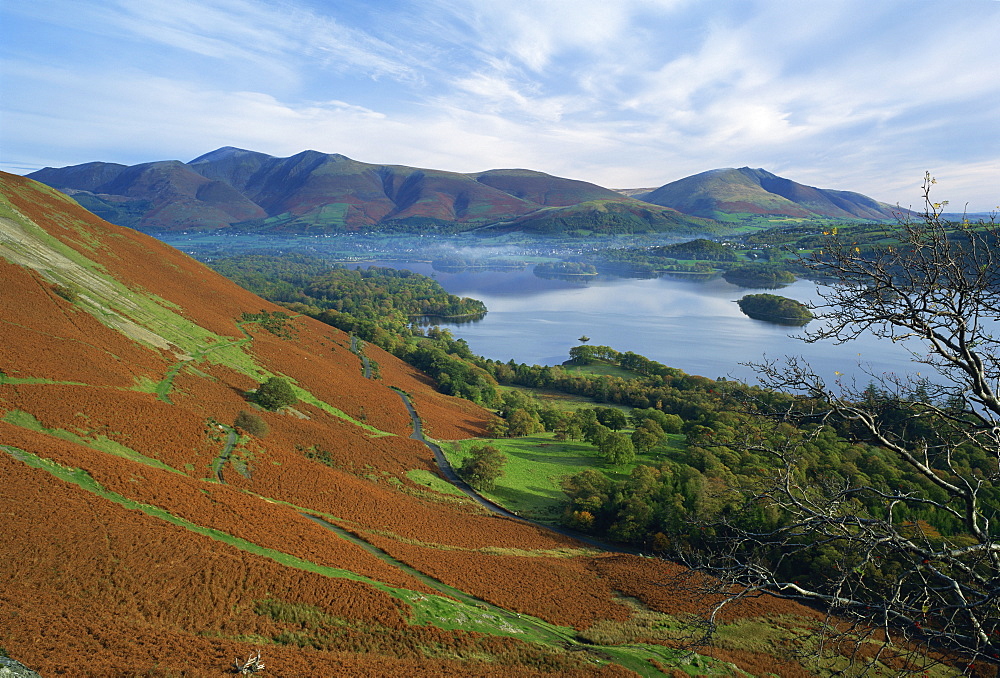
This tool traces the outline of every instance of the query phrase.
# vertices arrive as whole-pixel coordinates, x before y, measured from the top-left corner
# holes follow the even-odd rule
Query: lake
[[[532,267],[519,271],[470,270],[459,273],[435,272],[429,264],[386,262],[361,263],[407,269],[434,277],[449,293],[481,299],[490,311],[481,321],[440,324],[468,342],[473,352],[488,358],[543,365],[561,364],[582,335],[589,336],[591,345],[606,345],[620,351],[631,351],[686,372],[712,378],[727,377],[753,381],[753,370],[741,364],[792,355],[804,356],[829,383],[838,379],[837,372],[856,379],[863,385],[871,380],[864,373],[916,373],[926,366],[914,364],[904,347],[869,337],[840,346],[827,342],[808,344],[792,337],[801,335],[803,330],[752,319],[742,314],[735,301],[747,293],[772,292],[805,302],[819,300],[816,283],[801,280],[780,290],[752,290],[738,287],[718,278],[703,282],[666,277],[650,279],[623,278],[611,276],[581,276],[568,279],[547,279],[533,275]]]

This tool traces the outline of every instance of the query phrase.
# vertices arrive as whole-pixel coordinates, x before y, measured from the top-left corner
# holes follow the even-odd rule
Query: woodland
[[[349,328],[435,377],[439,389],[497,410],[502,418],[491,424],[490,434],[498,440],[544,432],[556,440],[581,440],[593,445],[603,464],[563,478],[564,508],[559,522],[564,526],[676,560],[719,577],[730,585],[712,591],[729,601],[766,590],[819,605],[846,620],[828,625],[829,637],[842,641],[867,623],[866,640],[877,636],[885,649],[897,641],[994,665],[997,659],[1000,494],[995,395],[997,360],[988,318],[996,316],[1000,266],[993,257],[996,232],[991,224],[948,223],[928,196],[926,213],[890,234],[882,226],[797,240],[808,247],[794,265],[838,281],[819,316],[834,323],[812,335],[848,341],[863,326],[890,340],[905,334],[922,337],[930,349],[925,361],[943,380],[872,375],[868,383],[857,387],[827,386],[800,361],[760,365],[764,387],[692,376],[633,353],[585,343],[572,349],[564,366],[527,365],[479,358],[446,330],[383,322],[374,316]],[[701,239],[685,244],[601,255],[634,266],[670,266],[679,259],[719,263],[739,260],[730,246]],[[745,296],[747,314],[807,322],[813,313],[802,305],[775,295]],[[785,281],[788,267],[741,264],[734,276]],[[346,328],[352,320],[301,301],[286,307]],[[546,393],[568,394],[593,404],[566,409],[537,396]],[[656,464],[636,463],[637,452],[647,454],[662,449]],[[595,365],[614,366],[617,375],[579,369]],[[502,475],[502,456],[496,453],[491,476]],[[683,436],[682,446],[665,446],[670,434]],[[878,658],[857,656],[861,665],[874,665]],[[411,300],[410,315],[420,314],[420,301]],[[302,288],[311,298],[317,286],[307,281]],[[765,232],[758,241],[779,239]]]

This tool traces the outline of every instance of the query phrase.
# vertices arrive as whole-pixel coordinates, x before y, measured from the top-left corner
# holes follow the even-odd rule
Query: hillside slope
[[[600,552],[526,522],[495,517],[434,479],[433,455],[411,435],[412,421],[397,388],[409,394],[428,431],[439,438],[469,437],[482,431],[490,415],[473,405],[437,394],[427,377],[371,346],[364,353],[380,365],[380,380],[365,379],[348,335],[311,319],[274,316],[278,310],[155,239],[103,222],[51,188],[5,173],[0,176],[0,438],[0,564],[0,644],[5,652],[45,675],[220,676],[234,660],[260,651],[269,675],[543,676],[656,674],[673,652],[658,641],[601,647],[580,643],[578,630],[632,621],[639,614],[679,614],[693,607],[688,594],[664,586],[680,569],[664,561]],[[245,394],[273,374],[293,381],[300,402],[278,413],[255,409]],[[721,660],[803,676],[801,668],[753,650],[716,650]],[[742,609],[742,615],[790,614],[811,621],[815,614],[792,605],[754,600]],[[233,425],[241,409],[262,418],[270,431],[258,438]]]
[[[767,215],[797,218],[825,218],[874,221],[893,220],[898,210],[858,193],[814,188],[775,175],[765,170],[745,167],[712,170],[687,177],[667,184],[647,193],[635,196],[647,202],[676,209],[687,214],[714,219],[736,214]]]

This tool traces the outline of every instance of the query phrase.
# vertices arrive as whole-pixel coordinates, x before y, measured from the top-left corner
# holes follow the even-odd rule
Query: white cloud
[[[481,2],[447,3],[445,9],[453,12],[458,9],[468,15],[467,24],[477,32],[477,40],[485,51],[494,55],[502,54],[534,72],[541,71],[549,66],[558,53],[568,49],[600,50],[619,37],[628,24],[634,3],[628,2],[609,3],[599,0],[542,0],[521,4],[499,3],[486,0]]]
[[[394,3],[305,4],[304,0],[117,0],[115,4],[37,0],[0,8],[26,25],[32,37],[4,50],[4,159],[55,165],[98,159],[131,162],[198,155],[221,145],[235,145],[284,156],[310,147],[366,160],[466,171],[516,165],[620,187],[659,184],[714,167],[756,165],[812,185],[861,191],[886,201],[907,200],[927,168],[958,193],[949,199],[992,207],[1000,196],[1000,55],[991,47],[1000,28],[1000,5],[994,2],[926,3],[832,0],[820,4],[773,0],[662,0],[545,0],[513,6],[486,0],[399,0]]]
[[[56,23],[105,36],[116,41],[108,46],[120,48],[119,41],[131,41],[130,52],[141,53],[134,43],[155,44],[232,64],[243,62],[274,69],[286,75],[296,70],[317,65],[341,72],[353,70],[375,78],[385,76],[406,80],[418,77],[404,51],[365,32],[344,25],[335,18],[315,11],[295,2],[270,2],[266,0],[113,0],[107,3],[67,2],[63,0],[35,0],[16,10],[44,21]]]

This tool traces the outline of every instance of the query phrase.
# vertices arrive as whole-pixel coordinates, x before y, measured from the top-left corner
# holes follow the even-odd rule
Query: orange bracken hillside
[[[485,409],[436,393],[429,378],[371,345],[365,348],[381,367],[379,379],[367,379],[345,333],[305,317],[292,318],[278,335],[243,314],[281,311],[157,240],[101,221],[64,196],[30,180],[4,173],[0,178],[0,475],[0,649],[46,676],[222,676],[236,658],[260,652],[269,676],[413,676],[660,675],[680,671],[655,658],[672,656],[662,639],[649,638],[630,655],[581,643],[575,634],[603,624],[626,624],[642,609],[681,615],[693,604],[662,586],[678,568],[665,562],[597,551],[536,526],[490,515],[473,502],[437,492],[411,479],[414,470],[437,472],[431,452],[411,437],[411,418],[397,389],[409,394],[430,435],[445,439],[481,435],[491,415]],[[280,412],[262,411],[246,395],[272,375],[292,381],[301,400]],[[718,651],[720,660],[800,676],[802,668],[752,651]],[[259,439],[233,426],[241,409],[262,418],[270,431]],[[794,605],[752,610],[811,619],[815,615]]]

